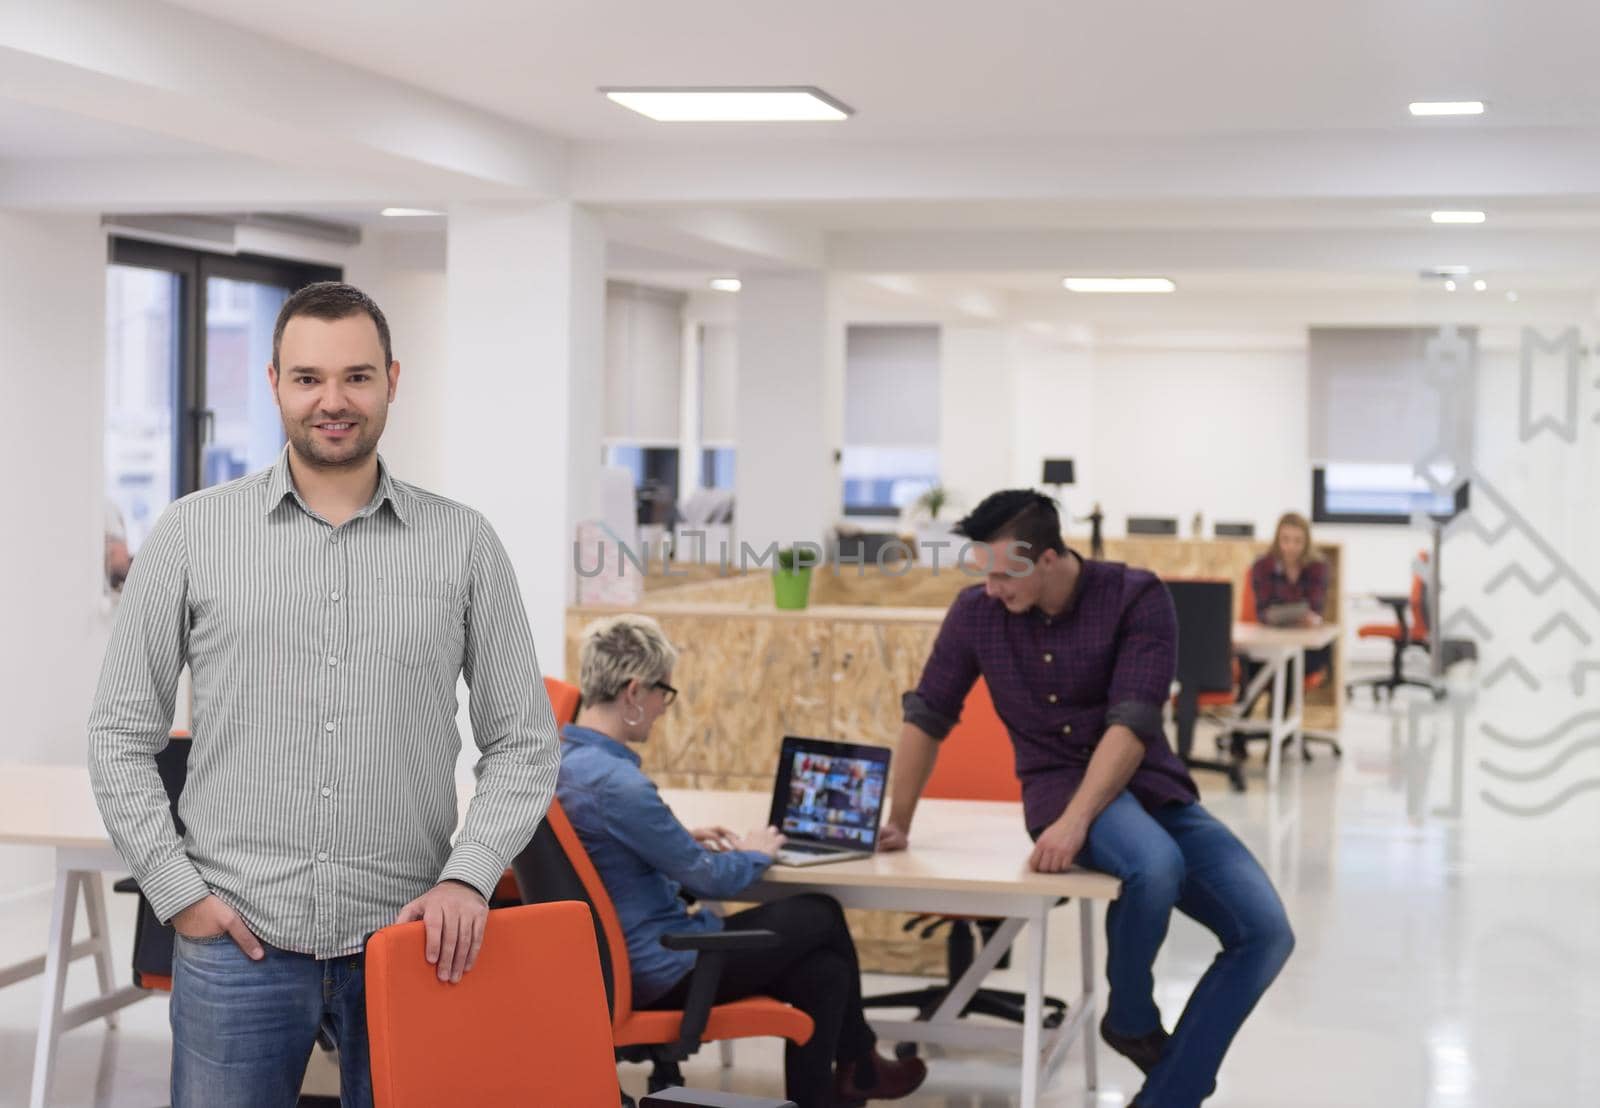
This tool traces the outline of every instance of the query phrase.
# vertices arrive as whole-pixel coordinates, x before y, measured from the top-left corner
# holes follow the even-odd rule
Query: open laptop
[[[1311,612],[1310,603],[1303,601],[1295,601],[1284,603],[1274,604],[1260,612],[1261,622],[1274,627],[1290,627],[1299,626]]]
[[[888,775],[891,750],[883,747],[790,736],[783,739],[775,781],[769,821],[788,838],[775,860],[782,865],[805,866],[869,856],[875,851]]]

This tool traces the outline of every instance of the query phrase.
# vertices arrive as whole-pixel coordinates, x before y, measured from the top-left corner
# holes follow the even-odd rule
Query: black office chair
[[[136,919],[132,962],[133,982],[137,987],[163,991],[171,990],[173,948],[175,933],[171,926],[160,921],[134,879],[129,877],[114,883],[114,892],[138,895],[138,913]],[[178,814],[178,800],[186,781],[191,742],[187,735],[174,735],[155,757],[156,766],[167,794],[174,827],[181,838],[185,833],[185,827]]]
[[[1175,714],[1177,752],[1189,768],[1224,773],[1234,791],[1245,791],[1243,767],[1237,760],[1211,761],[1193,755],[1195,725],[1202,706],[1232,702],[1235,694],[1232,657],[1233,585],[1229,580],[1172,580],[1165,582],[1175,606],[1178,626],[1177,679],[1179,686]]]

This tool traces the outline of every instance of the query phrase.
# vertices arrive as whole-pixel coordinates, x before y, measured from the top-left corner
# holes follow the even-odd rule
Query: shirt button
[[[324,724],[325,731],[331,733],[335,730],[335,722],[329,721]]]
[[[333,602],[338,602],[341,598],[341,593],[337,590],[331,591],[330,597]]]
[[[1053,704],[1058,703],[1058,698],[1057,694],[1052,693],[1047,695],[1047,699],[1048,703]]]
[[[337,544],[340,540],[339,532],[335,531],[330,534],[330,543]]]
[[[1049,663],[1053,661],[1053,653],[1047,652],[1043,656],[1044,662]]]
[[[320,790],[321,796],[325,798],[331,796],[331,787],[323,786]]]
[[[1069,725],[1063,725],[1062,730],[1062,735],[1070,735],[1072,732],[1072,727]]]
[[[338,658],[330,656],[328,660],[328,666],[336,666],[338,663]]]
[[[320,862],[326,862],[329,857],[328,852],[322,851],[317,854],[317,860]]]

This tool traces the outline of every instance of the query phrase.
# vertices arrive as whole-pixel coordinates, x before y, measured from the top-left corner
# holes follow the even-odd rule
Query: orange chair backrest
[[[1253,574],[1247,571],[1243,583],[1240,611],[1238,618],[1241,622],[1252,623],[1259,622],[1258,617],[1257,604],[1253,584]]]
[[[580,691],[577,687],[559,679],[546,676],[544,682],[558,726],[570,723],[575,720],[580,702]]]
[[[1419,552],[1417,561],[1414,565],[1410,593],[1410,604],[1412,615],[1412,632],[1411,637],[1413,641],[1427,641],[1430,632],[1425,575],[1430,560],[1426,550]]]
[[[612,984],[611,1006],[613,1027],[619,1027],[632,1016],[631,989],[631,969],[625,936],[613,902],[578,835],[558,802],[552,800],[545,822],[582,885],[605,937],[611,970]]]
[[[998,715],[986,684],[980,676],[967,696],[960,720],[941,743],[937,760],[923,795],[938,798],[1007,801],[1020,801],[1021,790],[1014,766],[1014,752],[1008,731]]]
[[[457,985],[441,983],[424,958],[425,924],[418,922],[386,928],[374,935],[366,949],[366,1002],[374,1096],[376,1108],[436,1108],[441,1105],[558,1105],[576,1108],[615,1108],[620,1098],[604,994],[588,906],[568,901],[496,910],[490,914],[478,961]]]

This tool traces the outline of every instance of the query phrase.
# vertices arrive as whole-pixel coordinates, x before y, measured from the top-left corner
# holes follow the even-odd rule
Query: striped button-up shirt
[[[214,892],[261,938],[277,947],[326,959],[360,950],[367,935],[392,921],[401,907],[443,879],[462,881],[488,897],[509,860],[529,841],[553,794],[559,763],[557,732],[512,568],[495,533],[479,512],[394,479],[380,460],[378,486],[370,504],[337,528],[311,510],[294,489],[286,452],[271,469],[183,498],[167,509],[139,551],[124,590],[90,719],[90,769],[96,797],[114,843],[162,920]],[[153,757],[167,742],[179,674],[186,662],[192,671],[194,741],[179,809],[187,834],[178,837]],[[476,793],[457,837],[457,679],[469,684],[472,731],[479,750]]]

